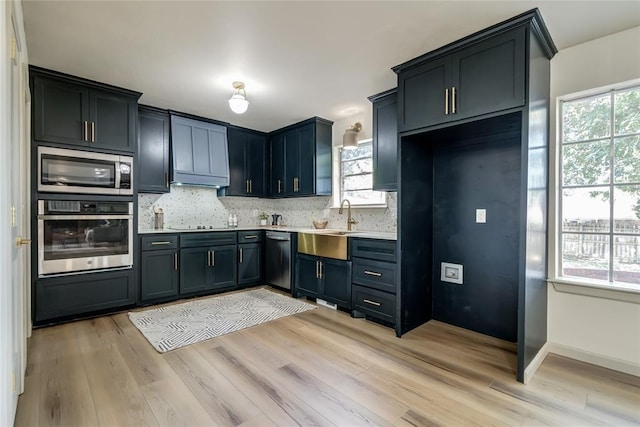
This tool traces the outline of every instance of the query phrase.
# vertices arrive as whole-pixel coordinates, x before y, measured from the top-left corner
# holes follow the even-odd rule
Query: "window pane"
[[[609,232],[610,212],[609,187],[600,188],[595,187],[580,189],[563,189],[562,209],[563,231],[569,231],[594,232]]]
[[[614,236],[614,280],[621,282],[640,284],[640,237],[628,236]]]
[[[591,279],[608,280],[609,264],[609,235],[562,234],[562,274],[566,276],[582,277]]]
[[[343,191],[352,190],[370,190],[372,187],[372,174],[366,174],[364,175],[359,175],[351,176],[343,178]]]
[[[614,188],[614,232],[640,234],[640,185],[635,186],[618,186]]]
[[[350,175],[364,173],[371,173],[373,170],[372,163],[372,159],[370,156],[369,158],[352,161],[349,161],[342,163],[342,175]]]
[[[385,192],[372,191],[368,190],[366,191],[347,191],[343,192],[343,199],[345,198],[349,199],[352,205],[360,205],[385,204]]]
[[[580,141],[600,138],[610,136],[610,131],[611,98],[609,94],[605,95],[563,103],[563,142]]]
[[[343,161],[367,157],[372,157],[372,143],[365,143],[363,144],[359,144],[356,149],[346,149],[348,150],[342,149],[341,152],[341,158]]]
[[[566,145],[563,145],[562,157],[563,177],[563,185],[569,186],[578,185],[584,185],[605,184],[610,182],[610,145],[609,140],[606,141],[599,141]]]
[[[640,136],[616,138],[614,142],[614,177],[615,183],[640,183]]]
[[[640,89],[636,89],[623,92],[617,92],[615,95],[615,134],[618,135],[634,133],[640,132]]]

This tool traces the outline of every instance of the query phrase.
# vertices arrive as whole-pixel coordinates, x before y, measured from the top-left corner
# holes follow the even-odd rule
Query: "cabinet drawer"
[[[263,241],[263,230],[253,230],[251,231],[238,231],[238,243],[255,243]]]
[[[361,285],[381,290],[396,294],[396,264],[392,263],[360,258],[353,258],[353,275],[352,282]]]
[[[180,237],[180,248],[208,246],[237,244],[237,237],[236,232],[206,232],[204,233],[194,233],[182,234]]]
[[[395,323],[396,301],[395,295],[380,291],[363,287],[356,285],[352,285],[352,305],[353,309],[374,317],[393,323]]]
[[[141,236],[141,250],[144,251],[156,250],[177,249],[178,247],[178,235],[155,235],[151,236]]]
[[[395,263],[397,259],[397,241],[383,240],[369,239],[353,238],[351,241],[351,250],[352,257],[368,258],[382,261],[393,262]]]

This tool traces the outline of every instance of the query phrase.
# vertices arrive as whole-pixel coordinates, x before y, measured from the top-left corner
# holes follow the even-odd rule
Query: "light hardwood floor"
[[[125,313],[35,330],[30,340],[25,393],[19,398],[16,426],[225,426],[366,425],[563,425],[640,425],[640,378],[552,355],[548,356],[531,382],[525,386],[515,381],[515,345],[432,320],[398,340],[392,330],[362,319],[351,319],[347,314],[321,308],[281,319],[159,355],[131,323]]]

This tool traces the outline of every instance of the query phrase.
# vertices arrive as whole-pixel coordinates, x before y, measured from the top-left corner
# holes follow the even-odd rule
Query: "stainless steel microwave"
[[[132,185],[133,181],[133,158],[126,156],[40,146],[38,150],[38,155],[37,175],[39,192],[76,193],[112,195],[133,195]]]

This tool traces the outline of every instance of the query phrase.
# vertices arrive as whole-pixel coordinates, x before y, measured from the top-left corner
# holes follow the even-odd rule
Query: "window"
[[[630,89],[614,90],[596,95],[561,102],[561,194],[560,199],[561,221],[560,238],[562,275],[615,282],[640,284],[640,85]]]
[[[340,190],[338,204],[344,199],[348,199],[352,206],[386,206],[386,193],[372,190],[373,176],[372,142],[370,141],[361,142],[356,149],[345,150],[340,147],[340,181],[339,186]]]

